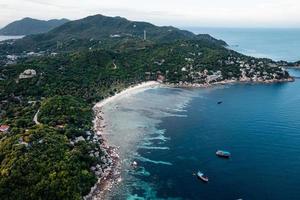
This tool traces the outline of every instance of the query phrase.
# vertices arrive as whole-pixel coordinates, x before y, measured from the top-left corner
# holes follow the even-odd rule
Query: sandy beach
[[[101,148],[104,152],[103,160],[106,161],[104,166],[101,167],[103,172],[102,174],[98,175],[98,180],[95,186],[92,188],[90,193],[83,199],[94,200],[98,200],[105,199],[106,193],[110,191],[113,186],[122,180],[120,173],[120,162],[118,150],[117,146],[108,145],[107,138],[105,137],[106,133],[105,113],[103,111],[103,107],[116,100],[125,96],[129,96],[136,93],[141,92],[147,89],[159,86],[161,84],[156,81],[148,81],[128,88],[116,94],[101,101],[95,105],[93,109],[94,111],[95,117],[93,122],[94,126],[94,131],[98,137],[101,142]]]
[[[103,100],[96,104],[94,108],[100,108],[113,101],[118,98],[129,95],[139,92],[144,91],[142,90],[150,88],[160,85],[160,83],[156,81],[147,81],[149,82],[144,82],[140,84],[133,86],[130,87],[113,96],[107,98]]]

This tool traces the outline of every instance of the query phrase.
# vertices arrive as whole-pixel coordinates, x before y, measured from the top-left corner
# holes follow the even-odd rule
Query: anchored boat
[[[197,172],[197,177],[204,182],[208,182],[209,181],[208,177],[204,175],[205,174],[200,171]]]
[[[231,154],[230,152],[221,150],[218,150],[216,153],[217,156],[224,158],[230,158]]]

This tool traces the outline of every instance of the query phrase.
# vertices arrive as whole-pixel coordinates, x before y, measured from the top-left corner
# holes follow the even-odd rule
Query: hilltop
[[[118,47],[124,44],[128,46],[133,45],[140,48],[157,43],[168,43],[180,40],[198,40],[225,46],[226,44],[224,41],[216,39],[207,34],[201,34],[197,35],[191,32],[183,30],[170,26],[156,26],[150,23],[144,22],[131,21],[121,17],[111,17],[100,15],[94,15],[78,20],[68,22],[46,33],[28,36],[20,40],[15,41],[14,45],[2,46],[0,50],[9,52],[36,51],[72,51],[85,48],[86,49],[91,47],[95,48],[110,49]],[[146,40],[144,40],[144,30],[146,33]]]
[[[75,39],[90,39],[101,40],[111,38],[135,38],[144,39],[144,31],[146,31],[146,39],[155,42],[172,42],[176,40],[186,39],[203,39],[218,43],[225,45],[225,42],[213,38],[208,35],[195,35],[194,33],[176,28],[171,26],[156,26],[150,23],[145,22],[131,21],[121,17],[111,17],[100,15],[96,15],[94,16],[90,16],[80,20],[73,21],[57,28],[53,30],[48,34],[43,36],[48,39],[62,40],[62,41],[70,38]]]
[[[0,42],[0,124],[10,129],[0,134],[0,199],[42,199],[45,195],[49,199],[79,199],[88,194],[98,178],[106,177],[112,168],[112,153],[103,147],[103,138],[95,133],[92,126],[93,115],[92,108],[97,102],[115,94],[130,86],[146,81],[157,80],[169,85],[184,87],[189,86],[209,86],[216,83],[236,82],[240,81],[249,82],[274,82],[291,80],[290,74],[281,67],[285,62],[275,62],[269,59],[258,59],[240,54],[227,48],[225,41],[217,40],[208,35],[198,35],[172,27],[159,27],[146,22],[135,22],[119,17],[108,17],[97,15],[78,20],[69,22],[47,33],[28,36],[20,40]],[[33,120],[35,116],[41,124],[36,124]],[[147,35],[144,39],[144,30]]]
[[[44,33],[49,31],[69,21],[68,19],[57,19],[47,20],[49,21],[35,19],[27,17],[27,18],[22,19],[17,21],[15,21],[9,24],[0,30],[0,35],[15,35],[13,36],[22,35],[27,35]]]

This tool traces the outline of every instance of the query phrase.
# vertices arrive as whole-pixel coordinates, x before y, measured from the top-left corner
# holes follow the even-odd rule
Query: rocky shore
[[[122,96],[130,95],[148,88],[157,87],[160,83],[153,81],[149,81],[128,88],[113,96],[107,98],[100,102],[95,105],[93,109],[95,118],[93,122],[94,126],[93,128],[98,141],[99,141],[101,151],[104,154],[100,157],[103,164],[98,164],[90,169],[94,172],[98,179],[97,183],[93,187],[88,195],[83,198],[86,200],[101,200],[105,199],[107,192],[109,192],[113,186],[122,181],[121,177],[120,160],[118,152],[118,147],[109,145],[105,137],[106,131],[106,125],[103,107],[107,104]]]
[[[110,191],[111,187],[116,183],[121,181],[120,172],[120,165],[118,151],[117,147],[109,146],[106,140],[103,135],[106,126],[105,125],[103,114],[101,107],[95,107],[94,110],[95,115],[94,124],[94,130],[98,139],[100,143],[100,148],[103,154],[101,157],[102,165],[98,164],[90,169],[94,172],[98,179],[97,183],[93,187],[88,195],[83,198],[86,200],[100,200],[105,199],[106,192]]]

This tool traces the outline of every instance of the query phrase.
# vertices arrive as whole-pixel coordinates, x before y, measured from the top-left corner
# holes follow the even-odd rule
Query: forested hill
[[[156,42],[173,42],[176,40],[201,39],[225,45],[226,43],[220,40],[217,40],[205,34],[201,35],[195,35],[194,33],[176,28],[171,26],[161,26],[163,27],[156,26],[150,23],[144,22],[131,21],[121,17],[109,17],[101,15],[96,15],[94,16],[90,16],[86,18],[68,23],[53,30],[48,34],[44,37],[54,38],[57,40],[64,40],[68,38],[83,39],[94,39],[98,40],[105,39],[111,37],[116,37],[114,38],[123,37],[128,37],[144,39],[144,31],[146,31],[146,38],[151,41]]]
[[[71,51],[80,48],[88,48],[90,47],[111,49],[123,42],[132,43],[142,43],[146,44],[174,42],[178,40],[200,40],[209,42],[213,44],[226,45],[224,41],[216,39],[207,34],[201,34],[197,35],[191,32],[183,30],[170,26],[164,26],[160,27],[146,22],[141,22],[131,21],[121,17],[109,17],[101,15],[97,15],[93,16],[90,16],[83,19],[68,22],[54,29],[47,33],[28,36],[20,40],[16,41],[14,45],[0,48],[10,52],[21,52],[25,50],[36,51]],[[146,33],[146,41],[144,41],[144,30]]]
[[[64,19],[57,19],[47,20],[49,21],[35,19],[29,18],[28,17],[17,21],[15,21],[9,24],[0,30],[0,35],[27,35],[43,33],[47,32],[69,21],[70,20]]]
[[[80,200],[90,192],[90,188],[102,177],[113,169],[111,154],[103,146],[103,139],[94,132],[92,126],[93,115],[92,108],[95,103],[122,90],[127,87],[144,81],[157,80],[170,84],[181,86],[205,86],[219,82],[234,81],[273,82],[290,80],[289,74],[281,67],[285,62],[277,63],[269,59],[258,59],[240,54],[224,47],[225,42],[217,40],[207,35],[198,35],[171,27],[159,27],[143,22],[134,22],[118,17],[108,17],[97,15],[80,20],[67,23],[45,34],[29,36],[17,41],[0,41],[0,155],[0,199],[25,200],[29,199],[70,200]],[[147,33],[147,39],[143,39],[145,29]]]

